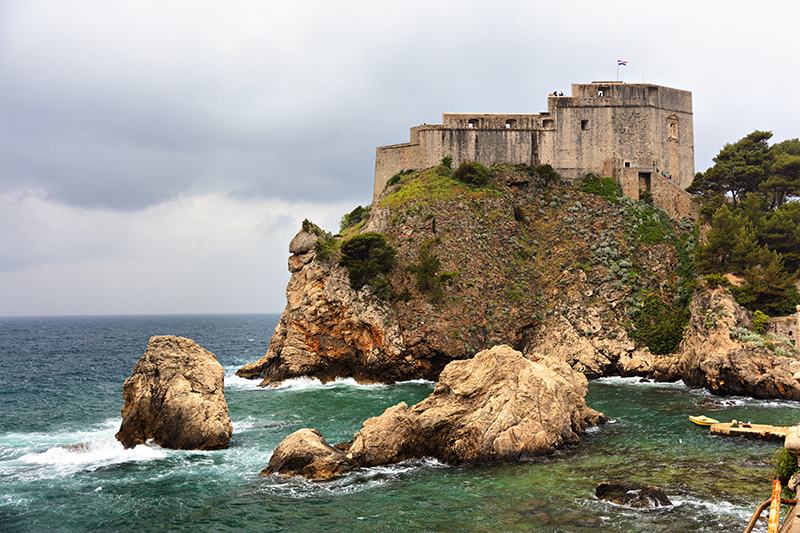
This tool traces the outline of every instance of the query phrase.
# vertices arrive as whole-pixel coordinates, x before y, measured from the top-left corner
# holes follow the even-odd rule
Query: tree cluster
[[[341,256],[338,264],[348,267],[350,286],[357,291],[365,285],[369,285],[372,289],[374,294],[387,300],[391,295],[391,288],[386,276],[394,265],[396,252],[395,248],[389,244],[384,235],[374,232],[366,232],[343,242],[341,246]]]
[[[715,164],[704,173],[698,173],[687,190],[697,195],[703,217],[712,224],[704,244],[696,249],[695,262],[699,274],[715,274],[732,273],[742,276],[747,284],[731,288],[738,302],[750,310],[760,310],[772,316],[791,314],[800,302],[800,296],[795,285],[800,267],[800,203],[796,199],[800,194],[800,140],[792,139],[770,146],[767,141],[773,136],[770,132],[755,131],[733,144],[726,144],[714,159]]]

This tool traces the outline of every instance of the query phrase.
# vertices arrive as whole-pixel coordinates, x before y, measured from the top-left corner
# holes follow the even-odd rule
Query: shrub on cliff
[[[536,166],[533,170],[537,178],[537,185],[541,188],[545,188],[560,181],[561,177],[553,168],[549,163]]]
[[[602,197],[614,204],[619,204],[618,196],[621,196],[621,191],[618,186],[614,183],[613,179],[608,177],[604,178],[590,173],[584,177],[583,185],[579,188],[582,192],[594,194]]]
[[[490,170],[478,162],[471,162],[463,161],[453,173],[454,178],[463,183],[470,185],[480,186],[487,185],[490,181]]]
[[[687,307],[672,305],[661,300],[656,293],[650,293],[644,297],[642,307],[633,322],[634,328],[632,332],[632,337],[639,342],[647,346],[653,354],[667,354],[675,351],[683,338],[683,332],[690,318],[690,314]]]
[[[752,323],[752,327],[755,332],[763,335],[769,322],[769,317],[765,314],[759,310],[756,310],[753,317]]]
[[[357,291],[365,285],[369,284],[377,296],[387,299],[391,294],[390,287],[385,277],[394,265],[396,252],[395,248],[388,243],[384,235],[374,232],[368,232],[356,236],[342,243],[339,264],[348,267],[350,286]]]
[[[371,210],[371,204],[368,204],[366,207],[358,206],[352,211],[343,215],[340,221],[340,233],[348,228],[356,225],[368,218]]]

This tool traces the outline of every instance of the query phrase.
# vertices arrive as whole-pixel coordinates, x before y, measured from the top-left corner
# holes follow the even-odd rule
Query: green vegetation
[[[350,286],[357,291],[365,285],[369,285],[377,296],[387,299],[391,296],[391,289],[385,276],[390,271],[394,264],[396,251],[387,241],[383,234],[372,232],[366,232],[341,243],[341,256],[338,264],[348,267]]]
[[[608,177],[602,178],[594,174],[587,174],[584,178],[583,183],[580,189],[582,192],[594,194],[604,198],[613,204],[619,204],[618,197],[623,195],[621,189],[614,183],[613,179]]]
[[[367,220],[369,216],[371,208],[371,204],[368,204],[366,207],[358,206],[352,211],[342,216],[340,223],[340,234],[348,228]]]
[[[502,196],[501,192],[491,181],[483,186],[469,185],[453,178],[454,172],[440,165],[420,173],[410,172],[401,176],[398,180],[399,188],[382,200],[380,205],[397,210],[402,205],[414,202],[418,205],[432,204],[441,201],[446,201],[458,198],[463,199],[478,199]],[[401,215],[398,212],[395,216]]]
[[[800,196],[800,140],[794,139],[770,146],[767,141],[773,136],[770,132],[756,131],[733,144],[726,144],[714,159],[715,164],[704,173],[698,173],[687,190],[698,195],[702,215],[711,224],[706,244],[698,247],[695,260],[698,271],[703,274],[733,273],[743,277],[747,284],[730,288],[738,303],[752,311],[759,310],[771,316],[791,314],[800,300],[795,284],[800,266],[800,202],[791,199]]]
[[[690,317],[687,306],[672,305],[662,300],[655,292],[650,292],[644,297],[642,307],[633,322],[632,337],[649,348],[653,354],[665,354],[674,352],[683,338],[683,332]]]
[[[443,287],[444,283],[451,284],[457,273],[453,272],[444,272],[440,274],[441,266],[441,262],[438,256],[431,252],[431,247],[438,242],[435,238],[434,240],[423,243],[419,250],[417,263],[411,265],[410,270],[414,273],[417,290],[421,293],[429,293],[432,301],[440,301],[444,296]]]
[[[317,235],[318,239],[316,244],[315,253],[315,259],[323,261],[327,260],[333,256],[337,247],[338,242],[330,232],[325,231],[317,225],[305,218],[302,223],[302,227],[303,231]]]
[[[410,169],[406,169],[392,176],[387,182],[387,186],[392,186],[400,182],[402,178],[409,175],[414,174],[415,171]]]
[[[773,466],[773,477],[779,477],[790,478],[800,470],[800,466],[798,466],[798,461],[797,456],[787,450],[782,446],[775,451],[772,459],[770,462]],[[787,488],[787,498],[794,498],[795,494]]]
[[[453,160],[454,160],[452,156],[448,155],[444,157],[443,157],[441,161],[441,166],[442,166],[447,169],[451,169],[452,167]]]
[[[481,187],[490,183],[490,170],[478,162],[471,162],[463,161],[453,173],[453,177],[460,182],[470,185]]]
[[[553,168],[550,164],[537,165],[533,170],[537,180],[536,185],[541,188],[547,188],[560,181],[561,177]]]
[[[752,322],[752,327],[755,332],[763,335],[765,332],[769,321],[769,317],[765,314],[760,311],[761,310],[756,310]]]

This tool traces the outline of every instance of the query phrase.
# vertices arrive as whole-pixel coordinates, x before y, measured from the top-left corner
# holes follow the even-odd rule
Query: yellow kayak
[[[703,426],[709,426],[719,423],[719,421],[709,417],[702,415],[697,416],[689,416],[690,421],[698,425]]]

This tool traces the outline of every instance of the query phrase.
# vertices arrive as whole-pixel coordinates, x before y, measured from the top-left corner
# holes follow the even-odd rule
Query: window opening
[[[588,124],[589,126],[589,121],[587,120],[581,120],[580,125],[581,123],[581,130],[587,130],[589,129]]]
[[[512,129],[516,128],[516,120],[514,119],[508,119],[505,125],[506,129]]]
[[[478,124],[478,120],[476,119],[469,119],[468,124],[468,128],[477,128]]]

